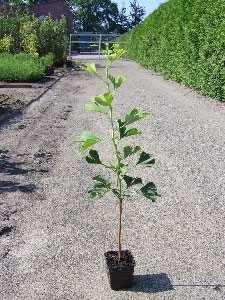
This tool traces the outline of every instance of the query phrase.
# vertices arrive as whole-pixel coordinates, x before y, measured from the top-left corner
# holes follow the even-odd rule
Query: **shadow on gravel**
[[[9,236],[11,232],[12,232],[14,228],[12,227],[3,227],[0,231],[0,237],[4,235]]]
[[[130,291],[134,292],[151,293],[156,293],[168,291],[170,290],[174,290],[176,288],[183,287],[187,287],[196,288],[194,287],[211,288],[213,289],[217,292],[222,292],[225,286],[220,284],[211,285],[197,284],[177,284],[172,285],[170,280],[167,275],[168,274],[162,273],[158,274],[155,274],[137,275],[134,276],[134,285],[132,289]]]
[[[216,285],[212,285],[208,284],[210,285],[196,284],[180,284],[176,285],[173,285],[173,287],[199,287],[208,288],[212,288],[216,291],[218,292],[222,292],[222,289],[225,288],[225,285],[218,284]]]
[[[134,292],[153,293],[164,292],[166,291],[173,290],[173,287],[170,280],[167,275],[168,274],[162,273],[158,274],[153,274],[139,275],[135,275],[134,278],[134,287],[130,290]]]
[[[40,169],[40,170],[33,168],[27,168],[27,163],[26,161],[18,162],[12,162],[11,158],[9,156],[9,151],[7,150],[0,150],[0,174],[6,175],[9,176],[24,175],[30,173],[38,173],[36,172],[43,173],[47,173],[48,171],[49,170]],[[19,183],[16,178],[15,181],[8,180],[4,180],[0,181],[0,195],[1,193],[10,192],[14,192],[19,191],[25,193],[30,193],[34,192],[37,188],[35,184],[28,184],[26,185]],[[27,156],[22,154],[20,155],[17,156]]]
[[[30,193],[34,192],[37,188],[35,184],[22,185],[17,182],[9,181],[0,181],[0,194],[8,192],[14,192],[19,191],[25,193]]]
[[[0,173],[2,173],[6,175],[22,175],[26,174],[30,172],[34,172],[37,170],[33,169],[29,169],[22,167],[27,163],[25,162],[14,162],[10,161],[10,157],[6,154],[8,154],[8,150],[2,151],[0,149]]]

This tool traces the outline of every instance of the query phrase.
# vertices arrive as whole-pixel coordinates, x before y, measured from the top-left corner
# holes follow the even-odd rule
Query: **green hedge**
[[[17,81],[23,82],[34,81],[42,78],[45,76],[45,72],[49,67],[53,65],[54,61],[54,55],[50,53],[40,58],[31,54],[23,53],[16,54],[2,53],[0,56],[0,81],[11,82],[19,82]]]
[[[196,89],[200,91],[204,94],[225,102],[225,0],[207,0],[203,1],[199,0],[169,0],[151,14],[137,27],[120,38],[119,41],[127,41],[126,48],[128,53],[128,57],[138,62],[143,66],[152,69],[161,74],[167,79],[171,79]]]
[[[36,54],[43,56],[51,52],[53,53],[57,62],[64,61],[66,57],[68,46],[68,39],[66,35],[66,22],[65,17],[58,21],[53,20],[49,17],[44,17],[39,19],[32,15],[25,12],[17,11],[8,16],[0,15],[0,52],[18,53],[23,52],[29,53]]]

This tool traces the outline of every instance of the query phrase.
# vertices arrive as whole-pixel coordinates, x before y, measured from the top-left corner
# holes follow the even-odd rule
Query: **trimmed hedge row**
[[[118,42],[123,41],[127,41],[126,48],[128,57],[138,62],[143,66],[152,69],[161,74],[167,79],[171,79],[186,85],[200,91],[204,94],[225,102],[225,0],[206,0],[202,1],[190,0],[169,0],[151,14],[137,27],[119,38]]]
[[[40,58],[31,54],[23,53],[16,54],[2,53],[0,56],[0,81],[11,82],[15,82],[22,81],[20,82],[34,81],[43,78],[45,75],[45,71],[54,64],[54,55],[50,53]]]

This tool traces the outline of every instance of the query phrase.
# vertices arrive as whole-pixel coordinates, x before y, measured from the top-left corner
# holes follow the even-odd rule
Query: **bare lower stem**
[[[118,262],[122,261],[121,260],[121,256],[122,244],[121,239],[122,223],[122,213],[123,209],[122,204],[122,200],[119,200],[119,219],[118,234]]]

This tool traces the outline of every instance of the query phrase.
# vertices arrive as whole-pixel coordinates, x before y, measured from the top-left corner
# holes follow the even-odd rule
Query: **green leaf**
[[[137,128],[133,128],[127,131],[126,126],[124,124],[126,123],[124,122],[119,119],[117,122],[118,122],[119,127],[120,139],[122,139],[122,138],[134,135],[141,134],[141,132],[139,132]]]
[[[111,189],[111,185],[110,178],[103,176],[100,175],[93,177],[93,181],[94,180],[98,182],[95,185],[94,183],[94,187],[88,191],[90,197],[93,198],[97,196],[101,197],[105,195]]]
[[[109,44],[106,44],[106,48],[107,49],[103,50],[103,55],[109,60],[110,60],[111,63],[115,60],[123,56],[126,52],[125,50],[121,49],[120,48],[119,44],[115,44],[114,43],[113,48],[110,49]]]
[[[130,113],[125,116],[125,126],[126,126],[143,118],[148,115],[149,115],[149,113],[143,110],[144,111],[139,111],[139,110],[135,108],[136,109],[133,109]]]
[[[85,141],[81,147],[80,146],[79,152],[81,153],[85,151],[92,146],[98,142],[100,141],[98,140],[99,141],[95,140],[94,140],[88,139],[90,140]]]
[[[96,184],[93,188],[88,191],[89,196],[92,198],[97,197],[95,196],[101,197],[105,195],[108,191],[105,189],[101,187],[98,187]]]
[[[113,95],[109,92],[110,93],[106,93],[103,95],[106,102],[108,106],[111,106],[113,99]]]
[[[112,83],[114,87],[115,90],[119,88],[124,82],[125,81],[125,77],[121,76],[117,77],[115,77],[111,75],[108,76],[108,77]]]
[[[115,172],[117,171],[117,166],[115,162],[110,163],[108,166],[113,172]]]
[[[152,182],[150,182],[148,183],[139,190],[136,192],[143,196],[152,201],[153,202],[157,201],[156,200],[156,197],[159,196],[161,196],[157,193],[157,189],[154,183]]]
[[[104,113],[102,114],[107,114],[107,110],[106,107],[105,107],[101,105],[95,104],[95,103],[93,104],[85,104],[85,109],[88,110],[95,112]]]
[[[125,175],[124,174],[123,178],[126,183],[128,189],[134,185],[141,184],[142,184],[142,179],[140,178],[135,178]]]
[[[96,67],[94,63],[90,63],[92,64],[89,64],[83,67],[83,71],[84,70],[95,75],[97,75]]]
[[[127,190],[123,193],[123,197],[131,197],[132,193],[132,191],[131,190]]]
[[[82,135],[81,136],[81,137],[76,140],[73,141],[78,142],[84,142],[89,139],[98,139],[97,137],[92,134],[92,132],[88,131],[83,131]]]
[[[127,167],[126,169],[127,165],[125,165],[121,163],[120,162],[120,167],[117,168],[118,171],[120,175],[120,178],[123,179],[123,177],[127,172]]]
[[[118,190],[116,189],[112,189],[113,194],[119,199],[120,199],[120,194]]]
[[[121,49],[119,50],[115,53],[112,51],[108,51],[108,54],[107,51],[103,51],[104,56],[109,60],[110,60],[111,63],[117,59],[121,58],[126,52],[125,50]]]
[[[129,136],[141,134],[141,133],[137,128],[133,128],[125,132],[125,137],[128,137]]]
[[[151,167],[155,164],[155,160],[152,155],[148,154],[143,151],[140,156],[138,161],[137,164],[138,166],[138,164],[143,165],[147,167]]]
[[[105,176],[100,175],[96,175],[98,176],[93,177],[93,180],[97,181],[101,183],[106,187],[110,188],[111,184],[110,178]]]
[[[94,97],[94,102],[97,104],[104,106],[111,106],[113,99],[113,95],[110,93],[104,93],[106,94]]]
[[[136,153],[142,149],[138,146],[133,147],[131,146],[125,146],[123,149],[123,155],[124,159],[125,159],[130,156]]]
[[[125,50],[121,49],[120,48],[119,44],[114,44],[113,47],[113,54],[110,60],[113,61],[122,57],[126,52]]]
[[[81,136],[81,137],[76,140],[73,141],[76,142],[82,143],[82,145],[79,149],[80,154],[81,153],[88,149],[89,148],[93,145],[101,141],[100,140],[100,139],[92,134],[90,131],[84,131]]]
[[[121,138],[125,137],[126,127],[124,126],[124,122],[120,119],[117,121],[119,126],[120,139],[123,139]]]
[[[93,164],[102,164],[101,160],[100,160],[98,152],[95,150],[91,149],[89,152],[89,156],[86,156],[85,158],[88,163]]]

